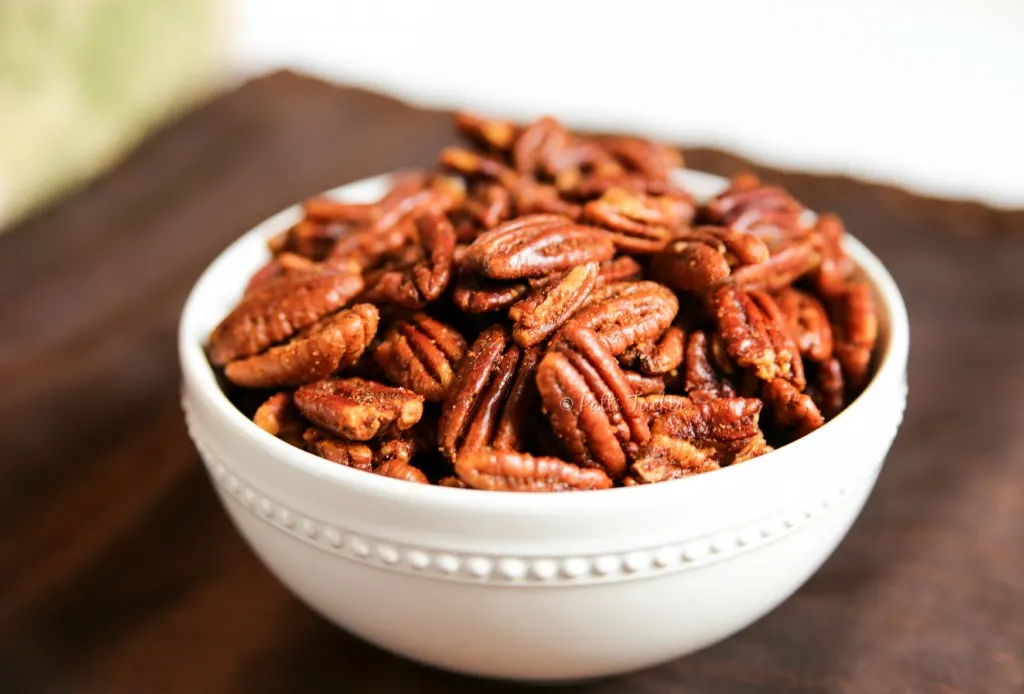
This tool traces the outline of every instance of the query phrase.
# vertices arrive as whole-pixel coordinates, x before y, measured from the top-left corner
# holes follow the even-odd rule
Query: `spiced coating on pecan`
[[[302,386],[295,393],[295,404],[303,415],[313,423],[344,438],[354,441],[364,441],[379,436],[400,432],[410,428],[419,420],[423,412],[423,397],[409,390],[353,377],[344,379],[328,379]]]
[[[368,472],[373,470],[373,451],[367,444],[339,438],[321,429],[311,427],[306,430],[303,436],[307,449],[313,454],[337,464]]]
[[[846,231],[836,215],[813,216],[789,193],[750,174],[738,174],[720,194],[700,202],[673,178],[683,159],[674,148],[636,137],[577,134],[550,116],[523,125],[461,113],[453,121],[467,145],[442,150],[434,167],[394,175],[385,196],[367,203],[316,195],[302,204],[298,221],[266,242],[271,257],[250,277],[238,304],[209,336],[208,358],[223,374],[226,393],[260,428],[329,462],[418,484],[509,491],[565,491],[658,483],[710,472],[763,455],[825,424],[865,388],[877,359],[879,320],[872,292],[845,251]]]
[[[575,462],[588,467],[602,467],[613,479],[621,478],[631,457],[650,435],[645,413],[638,408],[633,389],[618,363],[597,335],[586,327],[578,326],[567,330],[562,341],[545,355],[538,367],[536,379],[541,398],[554,432],[563,443]]]
[[[363,288],[361,275],[318,268],[312,271],[283,276],[268,281],[245,297],[216,327],[209,338],[209,359],[214,365],[223,366],[232,360],[257,354],[311,325],[324,316],[342,307]]]
[[[608,260],[614,255],[615,249],[607,233],[598,228],[577,224],[567,217],[555,214],[531,214],[512,220],[482,234],[467,248],[463,266],[492,279],[513,279],[542,276],[566,270],[583,263]]]
[[[670,325],[678,310],[678,301],[672,291],[662,285],[648,281],[612,283],[594,290],[583,308],[566,324],[564,331],[584,328],[595,332],[613,355],[621,354],[632,346],[658,339]]]
[[[256,425],[270,434],[296,446],[303,447],[303,433],[307,426],[307,422],[302,418],[294,404],[291,392],[284,391],[273,394],[259,406],[253,416],[253,420]]]
[[[253,388],[267,388],[300,385],[326,378],[339,370],[354,365],[374,338],[378,326],[379,312],[372,304],[360,304],[323,319],[285,344],[270,348],[264,353],[230,362],[225,368],[225,377],[235,384]]]
[[[460,457],[455,464],[455,470],[459,480],[471,488],[496,491],[535,492],[556,492],[560,491],[606,489],[612,486],[612,481],[601,469],[583,468],[555,457],[535,457],[528,454],[509,451],[479,450]]]
[[[456,366],[466,350],[465,340],[457,330],[421,312],[416,312],[408,318],[394,322],[376,349],[374,355],[376,362],[391,381],[421,395],[428,401],[442,401],[454,377]]]
[[[850,283],[832,300],[834,335],[834,346],[835,354],[843,368],[846,379],[855,388],[859,389],[865,385],[869,373],[872,355],[878,338],[878,322],[871,288],[865,283]]]
[[[575,267],[558,274],[543,286],[536,288],[522,300],[510,307],[508,315],[513,322],[512,337],[521,347],[531,347],[541,342],[552,334],[582,306],[596,285],[600,264],[592,261]]]

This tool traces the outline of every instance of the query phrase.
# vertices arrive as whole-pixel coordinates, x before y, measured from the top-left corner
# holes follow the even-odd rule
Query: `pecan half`
[[[746,291],[732,285],[723,285],[712,294],[712,304],[718,329],[728,353],[737,364],[744,367],[751,367],[762,380],[769,381],[780,376],[793,377],[794,354],[786,348],[781,355],[776,350],[776,344],[782,344],[776,335],[779,331]]]
[[[643,268],[636,260],[629,256],[620,256],[600,264],[597,283],[598,287],[614,283],[628,281],[635,281],[641,279],[643,272]]]
[[[536,288],[525,298],[512,306],[509,310],[509,317],[514,323],[512,333],[516,342],[523,347],[528,347],[538,344],[552,334],[582,306],[596,285],[599,268],[598,262],[589,262],[558,274],[549,282],[542,286]]]
[[[842,368],[837,358],[832,357],[816,365],[813,391],[809,386],[808,390],[822,413],[829,418],[833,417],[841,411],[845,405],[845,384]]]
[[[294,405],[291,392],[279,392],[271,396],[262,404],[258,408],[252,417],[255,424],[272,435],[298,447],[303,447],[303,432],[307,425]]]
[[[842,366],[848,382],[853,389],[860,389],[866,384],[870,368],[872,353],[878,337],[878,322],[871,287],[863,283],[851,283],[832,302],[833,318],[834,348],[835,354]]]
[[[463,266],[493,279],[515,279],[542,276],[562,271],[587,262],[609,260],[614,254],[614,247],[607,233],[599,229],[578,224],[561,215],[538,214],[519,217],[482,234],[467,248]]]
[[[613,283],[596,289],[591,293],[586,305],[562,328],[584,328],[594,331],[602,340],[613,355],[619,355],[632,346],[657,340],[671,324],[678,310],[678,301],[671,290],[654,282],[641,281]]]
[[[598,199],[587,203],[583,211],[584,219],[609,230],[614,244],[622,251],[637,254],[647,254],[657,252],[667,245],[677,230],[689,223],[693,215],[693,206],[686,201],[666,196],[655,196],[619,188],[611,188]]]
[[[509,451],[496,451],[484,449],[468,453],[455,461],[455,470],[459,479],[471,488],[487,490],[527,492],[555,492],[560,491],[606,489],[612,486],[612,480],[601,469],[583,468],[555,457],[535,457],[528,454]]]
[[[772,245],[770,258],[760,263],[739,267],[732,272],[731,281],[746,289],[763,289],[769,291],[774,291],[787,286],[801,277],[811,272],[819,265],[821,257],[816,239],[809,236]]]
[[[423,412],[423,397],[408,390],[354,377],[345,379],[329,379],[302,386],[294,393],[295,404],[303,415],[313,423],[346,439],[360,441],[409,429],[419,420]]]
[[[251,277],[244,291],[244,295],[248,295],[266,285],[269,281],[282,276],[299,274],[310,271],[315,271],[316,263],[305,256],[290,252],[283,252],[276,255]],[[353,272],[357,274],[360,270],[352,267]]]
[[[524,407],[528,402],[528,374],[536,360],[534,356],[520,364],[521,348],[509,342],[507,331],[499,326],[493,326],[480,334],[462,360],[442,407],[438,436],[441,451],[452,461],[464,454],[485,447],[517,445],[521,442],[526,413]]]
[[[832,297],[842,293],[853,270],[853,264],[842,246],[845,235],[845,229],[839,218],[831,214],[822,214],[818,218],[814,229],[820,240],[821,260],[814,277],[816,288],[823,297]]]
[[[364,443],[343,440],[315,427],[310,427],[305,432],[303,436],[307,449],[315,455],[338,464],[369,472],[373,470],[373,451]]]
[[[507,310],[528,292],[529,286],[524,282],[511,282],[507,283],[483,279],[473,275],[461,275],[457,281],[452,296],[453,303],[461,310],[467,313],[484,313],[494,311]]]
[[[653,436],[631,467],[629,473],[631,479],[640,484],[656,483],[690,476],[719,469],[719,465],[706,449],[699,448],[689,441],[661,434]]]
[[[632,387],[616,361],[596,334],[582,325],[565,329],[562,340],[546,353],[537,369],[536,380],[545,411],[555,433],[562,441],[575,462],[588,467],[601,467],[614,478],[621,478],[628,462],[649,436],[645,413],[638,408]]]
[[[712,221],[738,231],[749,231],[766,238],[782,238],[802,231],[803,227],[801,220],[804,210],[801,204],[780,187],[763,185],[757,177],[748,172],[732,178],[730,188],[710,201],[703,212]]]
[[[670,326],[657,341],[651,341],[640,343],[631,347],[620,356],[620,362],[629,365],[635,365],[643,375],[654,376],[670,373],[677,369],[683,361],[686,339],[685,332],[677,326]]]
[[[505,152],[509,150],[519,135],[520,128],[513,123],[497,120],[488,120],[466,112],[461,112],[454,115],[453,122],[457,131],[478,146],[498,152]]]
[[[417,218],[416,223],[421,248],[413,250],[411,260],[391,268],[384,268],[378,272],[366,275],[367,289],[362,296],[363,300],[375,302],[390,302],[410,308],[419,308],[439,298],[446,288],[451,276],[455,246],[455,231],[448,219],[439,215],[430,214]]]
[[[428,401],[442,401],[454,377],[456,365],[466,350],[466,342],[455,329],[418,311],[408,318],[394,322],[375,351],[374,356],[376,362],[389,379],[397,384],[421,395]]]
[[[354,365],[375,336],[379,317],[378,311],[372,304],[359,304],[323,319],[282,345],[272,347],[263,353],[230,362],[225,368],[225,377],[235,384],[253,388],[269,388],[308,383],[326,378],[340,369]]]
[[[724,373],[723,363],[725,355],[720,351],[716,354],[713,348],[714,341],[709,340],[705,331],[700,330],[692,332],[686,344],[684,371],[684,389],[687,394],[693,395],[698,393],[717,398],[731,397],[735,395],[735,389]]]
[[[682,167],[684,162],[679,150],[647,139],[617,135],[610,135],[596,138],[597,143],[629,171],[636,173],[648,180],[665,181],[669,179],[673,169]]]
[[[490,229],[509,219],[511,215],[512,197],[509,189],[497,184],[484,182],[475,186],[463,205],[463,209],[482,229]],[[474,233],[472,238],[478,235]]]
[[[799,390],[803,390],[806,385],[803,364],[799,349],[788,327],[788,319],[771,296],[767,292],[760,290],[755,290],[748,292],[750,297],[760,310],[765,318],[765,325],[766,333],[774,349],[779,372],[782,376],[791,380]]]
[[[311,325],[324,316],[342,307],[362,289],[363,283],[360,275],[334,271],[318,267],[315,271],[297,273],[270,280],[244,298],[221,322],[213,331],[209,339],[209,359],[215,366],[222,366],[235,359],[256,354]]]
[[[820,427],[824,424],[824,418],[813,401],[810,395],[802,393],[791,383],[785,379],[777,378],[764,385],[763,393],[764,400],[771,408],[774,420],[780,426],[794,429],[796,437],[801,437]]]
[[[759,434],[759,419],[762,408],[761,400],[754,398],[709,398],[689,399],[678,396],[656,396],[643,397],[643,408],[651,417],[652,430],[674,437],[704,444],[711,442],[723,442],[749,439]]]
[[[659,376],[649,376],[633,371],[624,371],[624,374],[634,394],[638,396],[644,396],[664,393],[666,387],[664,379]]]
[[[737,267],[756,266],[770,259],[769,249],[762,240],[753,235],[721,227],[709,226],[700,226],[679,233],[669,246],[652,258],[651,274],[654,279],[682,291],[706,291],[726,281]]]
[[[814,297],[804,292],[791,288],[786,288],[778,294],[777,303],[787,320],[788,329],[796,342],[801,355],[813,361],[822,362],[831,358],[833,350],[833,337],[828,315],[821,303]]]
[[[388,461],[382,464],[373,471],[376,473],[388,477],[421,484],[429,484],[429,480],[423,472],[406,461],[397,458]]]

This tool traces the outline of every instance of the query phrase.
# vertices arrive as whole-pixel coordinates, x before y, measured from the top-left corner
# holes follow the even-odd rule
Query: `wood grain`
[[[228,243],[257,221],[305,195],[374,173],[428,162],[451,137],[447,115],[414,110],[391,100],[282,73],[251,83],[208,104],[154,136],[113,172],[0,238],[0,692],[511,692],[519,687],[449,675],[407,662],[362,643],[321,620],[284,590],[245,547],[216,501],[181,421],[175,348],[176,319],[187,291],[206,264]],[[905,424],[873,496],[848,538],[817,575],[787,603],[745,631],[701,653],[642,673],[568,689],[596,693],[652,692],[736,694],[750,692],[1015,692],[1024,689],[1024,397],[1024,212],[998,212],[973,204],[923,199],[900,191],[844,179],[762,171],[816,209],[836,211],[888,265],[905,293],[911,317],[910,403]],[[691,167],[730,174],[747,164],[721,153],[694,149],[687,156]]]

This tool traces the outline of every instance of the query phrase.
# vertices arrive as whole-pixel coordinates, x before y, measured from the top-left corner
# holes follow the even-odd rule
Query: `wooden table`
[[[205,265],[232,239],[269,214],[314,191],[396,167],[426,163],[452,138],[446,114],[418,111],[378,96],[278,73],[221,97],[152,137],[118,169],[0,238],[0,692],[441,692],[512,691],[518,687],[454,676],[403,661],[348,636],[310,612],[273,579],[235,533],[218,503],[181,421],[175,348],[176,319],[187,291]],[[839,550],[798,594],[751,628],[699,654],[636,675],[589,684],[578,691],[612,692],[914,692],[997,694],[1024,691],[1024,213],[939,201],[850,180],[763,171],[816,209],[837,211],[889,266],[906,295],[912,322],[910,403],[905,424],[863,515]],[[720,152],[692,151],[687,158],[691,167],[732,174],[745,164]]]

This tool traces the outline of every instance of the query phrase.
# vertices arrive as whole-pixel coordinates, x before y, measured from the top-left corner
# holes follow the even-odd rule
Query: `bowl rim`
[[[205,336],[196,327],[206,295],[218,288],[210,281],[220,264],[254,242],[254,236],[262,240],[287,227],[300,208],[300,201],[262,221],[233,241],[210,262],[191,289],[181,314],[178,333],[179,358],[188,397],[199,397],[217,419],[217,424],[267,450],[276,461],[297,471],[356,492],[388,501],[423,506],[437,506],[479,513],[535,510],[549,514],[573,514],[586,509],[608,508],[608,504],[659,504],[685,493],[710,492],[713,485],[736,485],[745,477],[784,476],[800,453],[841,430],[842,424],[871,407],[873,401],[886,396],[880,390],[895,379],[904,379],[909,350],[909,322],[906,307],[896,282],[880,260],[854,236],[847,234],[843,245],[880,301],[886,336],[885,350],[878,357],[874,376],[857,398],[819,429],[791,443],[743,463],[707,473],[656,484],[559,494],[486,491],[416,484],[341,466],[295,447],[259,428],[230,402],[220,386],[204,350]],[[687,169],[676,171],[676,178],[687,188],[725,189],[729,180],[712,174]],[[320,193],[331,196],[349,196],[355,191],[376,193],[394,175],[389,173],[358,180]],[[238,278],[239,293],[248,278]]]

